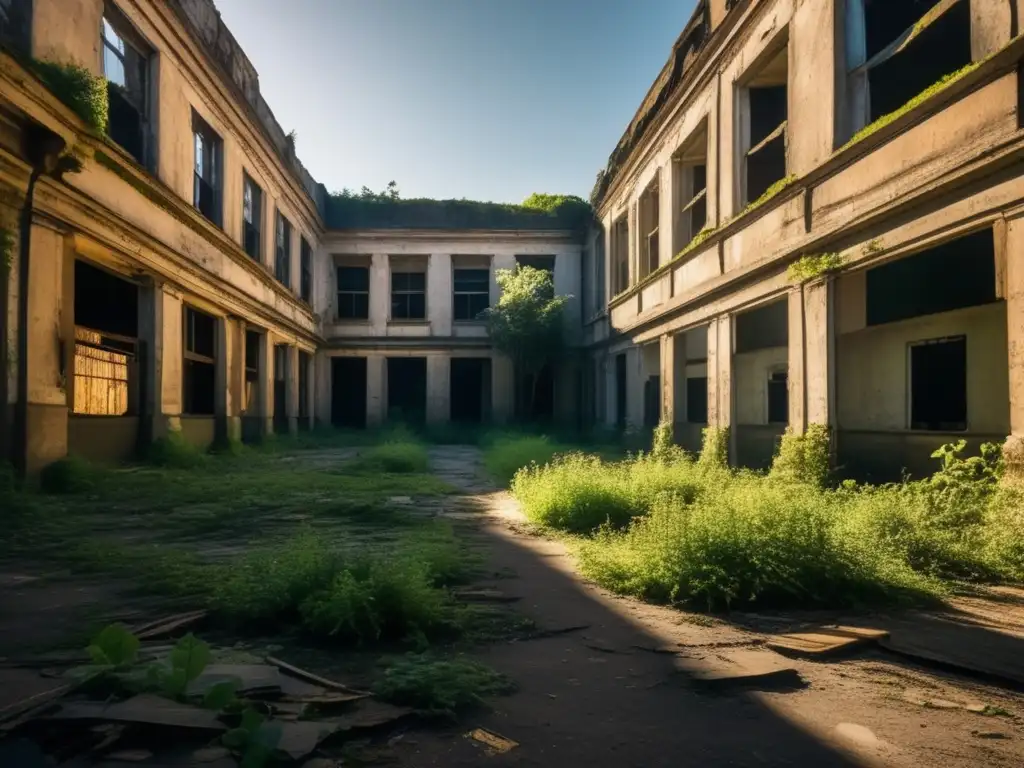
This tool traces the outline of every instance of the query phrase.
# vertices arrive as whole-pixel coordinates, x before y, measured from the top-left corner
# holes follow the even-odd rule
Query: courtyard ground
[[[456,720],[403,717],[343,743],[324,742],[322,765],[392,764],[405,766],[744,765],[1019,765],[1024,763],[1024,701],[1012,683],[930,665],[874,647],[825,661],[794,660],[765,649],[772,635],[812,625],[837,623],[888,629],[908,647],[921,642],[941,660],[976,659],[979,672],[1016,674],[1012,660],[1024,659],[1024,595],[1009,588],[954,598],[950,609],[893,613],[692,614],[617,597],[580,579],[564,543],[531,530],[512,499],[486,477],[477,447],[435,446],[429,452],[429,472],[388,473],[363,465],[360,448],[325,448],[213,458],[190,470],[127,469],[105,478],[101,490],[53,498],[7,528],[0,580],[0,656],[8,660],[4,674],[22,673],[18,661],[59,647],[81,648],[98,628],[117,620],[133,625],[207,604],[207,581],[226,573],[218,569],[303,531],[336,550],[406,552],[408,543],[453,537],[470,564],[449,589],[467,599],[484,599],[459,637],[430,639],[431,652],[443,658],[463,654],[508,675],[518,690],[489,699],[490,707],[461,713]],[[330,644],[281,623],[239,626],[218,619],[196,631],[230,660],[260,659],[268,653],[356,688],[370,688],[381,673],[380,658],[409,650],[400,642]],[[705,680],[707,672],[763,662],[766,654],[780,673],[759,679]],[[477,727],[504,738],[491,746],[466,736]],[[3,685],[0,711],[19,696],[16,686]],[[1009,667],[991,663],[1006,657]]]

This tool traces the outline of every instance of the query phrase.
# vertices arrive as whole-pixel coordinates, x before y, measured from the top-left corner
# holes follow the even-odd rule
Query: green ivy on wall
[[[86,68],[78,64],[33,60],[31,65],[36,74],[56,97],[70,108],[91,128],[99,133],[105,133],[107,129],[109,111],[107,85],[104,77],[94,75]]]

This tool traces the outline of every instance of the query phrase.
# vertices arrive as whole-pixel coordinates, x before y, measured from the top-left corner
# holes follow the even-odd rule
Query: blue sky
[[[298,154],[315,177],[333,191],[344,187],[381,189],[394,178],[404,197],[462,198],[518,203],[533,191],[588,196],[595,178],[669,54],[670,48],[691,14],[695,0],[285,0],[215,0],[224,19],[259,71],[261,90],[285,130],[296,130]]]

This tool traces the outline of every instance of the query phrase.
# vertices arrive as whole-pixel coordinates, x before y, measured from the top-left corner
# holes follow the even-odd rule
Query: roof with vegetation
[[[427,229],[576,231],[584,228],[592,221],[593,213],[590,204],[576,196],[532,194],[519,205],[465,200],[401,199],[396,184],[392,181],[382,193],[376,193],[365,187],[358,194],[347,189],[330,195],[326,202],[325,222],[328,229]]]

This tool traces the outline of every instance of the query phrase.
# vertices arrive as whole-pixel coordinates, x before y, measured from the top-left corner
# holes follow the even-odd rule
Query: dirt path
[[[489,550],[489,572],[504,575],[486,584],[520,598],[516,606],[543,630],[580,629],[539,639],[502,644],[480,652],[478,657],[514,678],[520,692],[496,701],[494,711],[470,718],[454,730],[409,732],[394,744],[402,766],[473,766],[483,764],[526,766],[656,766],[875,765],[1014,766],[1024,764],[1024,699],[1005,691],[895,661],[876,652],[830,663],[784,661],[798,672],[804,684],[774,691],[701,688],[681,666],[720,662],[726,650],[757,648],[765,636],[751,627],[787,621],[771,617],[736,616],[728,623],[615,597],[580,579],[562,543],[527,533],[515,502],[484,480],[478,450],[465,447],[437,447],[431,452],[435,474],[465,492],[447,502],[439,513],[473,522],[459,527]],[[520,744],[504,754],[491,754],[462,734],[479,725]],[[1010,716],[985,717],[956,706],[980,702],[1005,710]]]

